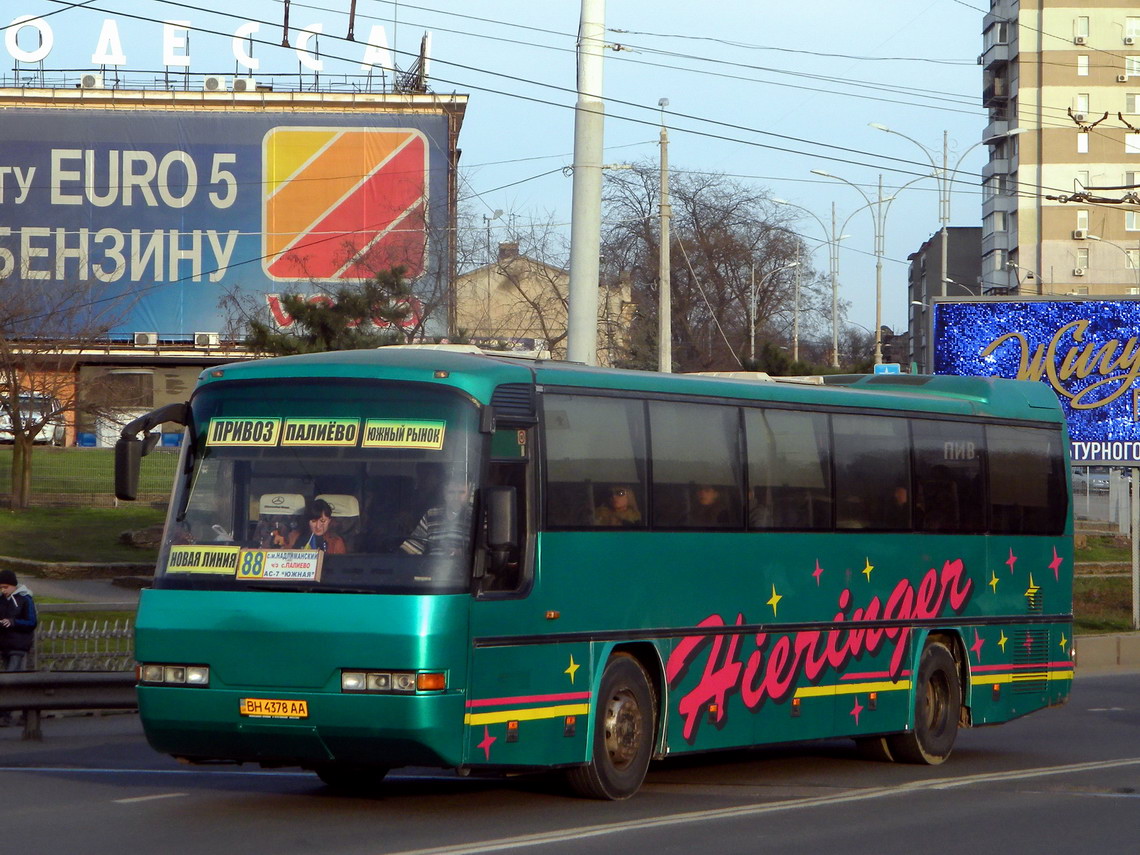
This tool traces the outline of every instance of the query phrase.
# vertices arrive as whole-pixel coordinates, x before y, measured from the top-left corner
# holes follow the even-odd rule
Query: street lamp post
[[[871,211],[874,225],[874,254],[876,258],[875,343],[874,364],[882,364],[882,260],[884,252],[886,214],[890,202],[894,200],[894,196],[884,199],[883,195],[882,174],[879,175],[877,199],[873,201],[857,184],[822,170],[812,169],[811,173],[840,181],[854,188],[866,201],[865,207]]]
[[[1088,240],[1104,243],[1113,246],[1126,255],[1126,266],[1132,263],[1132,257],[1127,249],[1114,242],[1092,234],[1086,234],[1085,237]],[[1135,268],[1137,279],[1137,286],[1140,287],[1140,264]]]
[[[749,358],[753,365],[755,364],[755,344],[756,316],[757,290],[755,275],[755,264],[753,263],[751,269],[751,276],[749,310],[750,340]],[[800,261],[795,261],[770,271],[761,278],[760,287],[762,288],[767,281],[780,272],[799,266]]]
[[[948,131],[943,131],[942,164],[940,168],[929,148],[914,138],[879,123],[871,122],[868,126],[906,139],[921,149],[931,164],[932,174],[936,181],[939,195],[939,211],[941,250],[941,268],[940,277],[942,281],[941,296],[947,296],[946,282],[948,258],[948,226],[950,219],[952,186],[954,177],[966,156],[978,146],[996,141],[999,137],[988,140],[981,140],[973,144],[963,151],[952,170],[949,168]],[[1015,132],[1011,131],[1000,136],[1014,136]],[[1017,129],[1015,133],[1020,133],[1022,129]]]
[[[838,242],[841,238],[836,231],[835,206],[832,202],[832,222],[830,230],[818,216],[808,209],[784,199],[772,198],[773,203],[796,208],[808,214],[819,224],[823,232],[830,251],[830,273],[832,296],[832,367],[838,368],[838,302],[837,298],[838,278]]]

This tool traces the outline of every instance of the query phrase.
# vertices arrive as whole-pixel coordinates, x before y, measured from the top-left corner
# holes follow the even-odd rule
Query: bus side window
[[[582,482],[556,483],[551,482],[547,488],[548,520],[553,527],[592,527],[592,484]]]
[[[826,413],[775,409],[747,408],[744,412],[747,446],[750,507],[748,522],[751,530],[819,530],[831,527],[831,498],[829,423]]]

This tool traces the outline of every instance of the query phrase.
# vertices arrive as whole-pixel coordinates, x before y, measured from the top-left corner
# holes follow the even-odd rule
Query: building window
[[[1088,93],[1079,93],[1075,96],[1074,103],[1074,112],[1088,116],[1090,109],[1090,97]]]
[[[1140,56],[1129,56],[1125,58],[1125,72],[1126,76],[1140,76]]]
[[[1082,209],[1076,211],[1076,224],[1075,228],[1088,231],[1089,226],[1089,214],[1088,210]]]
[[[1077,137],[1077,154],[1087,154],[1089,151],[1089,134],[1085,132],[1078,132]]]
[[[1140,154],[1140,133],[1129,133],[1125,135],[1125,154]]]
[[[1126,171],[1124,174],[1124,178],[1123,182],[1124,184],[1134,188],[1140,184],[1140,172],[1130,171]]]
[[[1134,211],[1125,211],[1125,229],[1128,231],[1140,231],[1140,212]]]
[[[1140,249],[1126,249],[1125,251],[1127,258],[1127,262],[1126,266],[1130,269],[1136,269],[1140,264]]]
[[[1085,190],[1089,185],[1089,178],[1090,174],[1088,170],[1079,170],[1074,179],[1074,190],[1078,192]]]
[[[1088,295],[1089,291],[1088,286],[1073,286],[1069,292],[1070,294],[1075,295]]]
[[[1140,93],[1126,93],[1126,105],[1125,112],[1132,114],[1140,112]]]
[[[1134,16],[1127,16],[1124,35],[1134,41],[1140,38],[1140,17]]]
[[[1089,267],[1089,248],[1081,248],[1076,250],[1075,255],[1075,267],[1086,269]]]
[[[1076,39],[1082,39],[1087,41],[1089,34],[1089,22],[1090,20],[1088,16],[1077,16],[1074,22],[1074,35]]]
[[[1089,55],[1077,55],[1077,76],[1089,76]]]

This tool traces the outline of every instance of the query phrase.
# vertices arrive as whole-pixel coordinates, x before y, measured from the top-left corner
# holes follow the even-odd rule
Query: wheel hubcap
[[[629,690],[619,690],[612,695],[607,703],[605,715],[605,740],[607,752],[614,767],[618,769],[624,769],[635,759],[642,739],[642,718],[637,700]]]

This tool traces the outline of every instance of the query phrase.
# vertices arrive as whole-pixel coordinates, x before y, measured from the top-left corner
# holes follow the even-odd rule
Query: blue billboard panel
[[[934,307],[934,373],[981,376],[993,376],[1046,382],[1056,391],[1067,419],[1074,462],[1140,464],[1140,304],[1140,300],[1082,300],[989,301],[936,303]]]
[[[219,300],[228,293],[270,306],[271,295],[366,279],[390,265],[403,265],[412,279],[440,276],[447,242],[431,239],[433,230],[444,235],[447,222],[448,119],[441,113],[201,110],[178,106],[168,110],[0,108],[0,278],[89,293],[89,286],[130,297],[116,332],[153,331],[174,337],[226,328]]]

